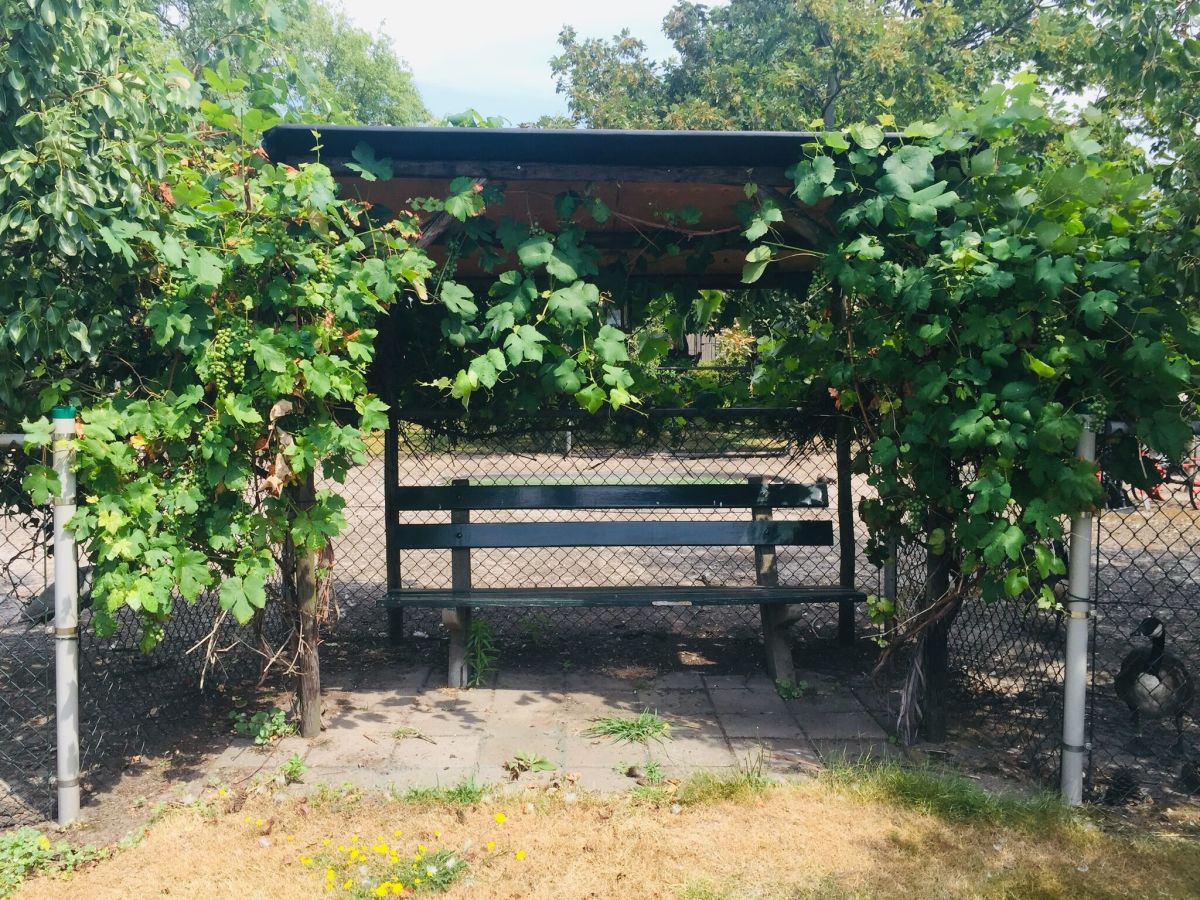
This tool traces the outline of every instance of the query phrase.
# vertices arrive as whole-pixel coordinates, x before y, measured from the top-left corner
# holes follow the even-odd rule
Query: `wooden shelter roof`
[[[575,219],[587,231],[587,241],[634,278],[698,278],[688,267],[689,252],[702,246],[711,254],[702,277],[709,287],[738,282],[749,243],[738,233],[745,227],[734,212],[749,183],[759,186],[759,196],[772,198],[784,212],[784,220],[775,226],[783,243],[800,248],[815,247],[819,233],[833,229],[818,207],[804,207],[791,196],[793,183],[786,170],[802,157],[802,145],[817,136],[807,132],[742,132],[507,129],[283,125],[272,129],[264,138],[264,148],[272,161],[291,164],[313,160],[319,156],[349,192],[395,211],[408,209],[413,198],[445,197],[450,179],[466,176],[504,187],[504,204],[488,206],[484,217],[516,217],[554,229],[554,199],[566,191],[601,199],[612,213],[603,223],[579,213]],[[388,181],[366,182],[345,166],[360,143],[370,146],[377,158],[390,158],[395,175]],[[797,253],[777,262],[769,270],[770,284],[815,267],[815,258]],[[475,258],[459,261],[458,280],[486,277]],[[427,240],[435,260],[439,255],[438,243],[453,233],[453,226]],[[663,214],[687,209],[686,222]]]

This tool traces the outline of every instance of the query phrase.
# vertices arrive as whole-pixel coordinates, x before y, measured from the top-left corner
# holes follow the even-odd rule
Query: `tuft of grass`
[[[590,736],[609,738],[616,743],[628,742],[646,744],[652,740],[661,740],[668,736],[670,725],[658,713],[647,709],[637,716],[619,717],[610,717],[595,719],[585,733]]]
[[[400,727],[395,729],[391,732],[391,736],[394,740],[399,741],[410,738],[422,740],[431,743],[437,743],[432,739],[419,730],[411,727]]]
[[[486,787],[477,784],[473,777],[468,777],[458,784],[447,787],[432,787],[410,788],[400,798],[405,802],[420,805],[472,806],[481,801],[487,791]]]
[[[1076,820],[1071,810],[1054,795],[1042,794],[1030,798],[990,793],[969,779],[953,771],[926,766],[905,766],[889,761],[864,761],[856,763],[830,761],[820,777],[827,783],[862,799],[882,801],[935,816],[947,822],[1008,827],[1039,834],[1049,834],[1074,824]]]
[[[682,786],[677,795],[678,802],[685,805],[694,805],[726,801],[741,801],[762,797],[774,783],[760,772],[748,769],[739,768],[725,773],[701,772],[694,773]]]

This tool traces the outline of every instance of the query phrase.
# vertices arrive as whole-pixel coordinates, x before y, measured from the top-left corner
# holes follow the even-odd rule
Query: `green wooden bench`
[[[472,607],[592,607],[733,605],[756,604],[760,607],[769,674],[776,680],[794,680],[794,669],[785,628],[800,615],[800,604],[839,603],[839,638],[853,641],[853,605],[866,600],[862,591],[832,585],[780,586],[776,562],[776,546],[832,546],[834,534],[829,520],[784,521],[773,518],[774,509],[828,508],[826,484],[794,484],[751,478],[745,484],[529,485],[472,485],[465,479],[443,486],[393,488],[390,506],[397,518],[402,511],[449,511],[449,524],[403,524],[389,521],[392,547],[404,550],[451,550],[451,589],[389,590],[383,602],[390,612],[392,635],[400,633],[404,608],[441,608],[450,636],[449,685],[461,688],[467,681],[466,645]],[[602,546],[753,546],[756,569],[754,586],[731,586],[472,588],[471,550],[486,548],[551,548]],[[739,509],[750,511],[746,521],[554,521],[470,523],[472,510],[524,510]]]

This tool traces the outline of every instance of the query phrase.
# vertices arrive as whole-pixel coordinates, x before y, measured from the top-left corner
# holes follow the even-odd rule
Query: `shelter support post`
[[[399,442],[398,421],[393,414],[389,420],[389,426],[384,435],[384,496],[386,589],[389,595],[401,589],[401,554],[396,537],[396,529],[399,523],[396,501],[396,490],[398,486]],[[389,607],[387,611],[388,639],[394,645],[401,644],[404,634],[404,613],[401,607]]]
[[[318,563],[316,551],[293,546],[291,557],[293,561],[296,597],[297,656],[298,664],[297,689],[301,736],[312,740],[320,735],[322,707],[320,685]],[[315,502],[315,483],[311,470],[293,489],[293,500],[298,514],[311,510]]]
[[[787,606],[775,604],[761,604],[760,609],[768,674],[776,682],[795,683],[795,673],[791,649],[787,636],[788,627]],[[756,545],[754,549],[756,572],[756,582],[759,586],[778,587],[777,553],[774,545]],[[753,506],[751,512],[755,521],[770,521],[774,513],[770,506]],[[765,479],[761,476],[748,477],[749,484],[765,487]]]
[[[449,631],[449,656],[448,687],[463,688],[468,685],[470,678],[467,649],[471,625],[471,607],[465,606],[442,610],[443,623]],[[471,591],[471,549],[451,549],[451,591]],[[451,524],[464,524],[470,522],[470,509],[452,509],[451,514]],[[470,479],[455,479],[450,483],[455,486],[467,486]]]
[[[852,432],[851,423],[847,415],[838,418],[836,441],[837,477],[837,498],[839,541],[839,582],[841,587],[851,589],[855,587],[857,549],[854,522],[854,510],[852,476]],[[838,620],[838,640],[844,644],[853,643],[855,636],[855,605],[853,601],[844,600],[839,603]]]
[[[1091,578],[1092,516],[1090,512],[1084,512],[1072,519],[1068,569],[1068,591],[1064,683],[1064,702],[1061,775],[1061,796],[1068,805],[1082,804],[1085,765],[1089,749],[1086,737],[1086,713],[1091,606],[1090,589]],[[1076,455],[1084,461],[1095,462],[1096,438],[1090,417],[1085,417]]]
[[[53,466],[59,480],[60,490],[53,507],[55,646],[57,817],[59,825],[68,825],[78,818],[80,807],[80,769],[81,765],[78,662],[79,654],[78,603],[78,563],[75,539],[67,527],[76,510],[76,488],[74,466],[75,408],[61,405],[53,410]]]

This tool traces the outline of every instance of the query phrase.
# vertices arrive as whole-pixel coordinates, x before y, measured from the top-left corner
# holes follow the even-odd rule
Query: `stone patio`
[[[668,777],[681,777],[696,771],[758,765],[775,774],[809,773],[830,757],[858,758],[896,753],[885,733],[847,686],[818,673],[797,673],[808,688],[800,699],[783,701],[769,679],[677,671],[654,679],[625,679],[596,674],[502,671],[489,687],[466,690],[443,689],[445,670],[422,667],[374,669],[351,676],[339,674],[326,679],[324,732],[316,741],[288,738],[266,752],[239,738],[211,761],[204,782],[239,784],[274,772],[294,753],[309,766],[302,785],[333,784],[402,791],[413,787],[452,786],[470,777],[485,785],[510,780],[501,764],[520,752],[546,758],[556,771],[522,776],[521,783],[569,774],[577,788],[604,792],[630,789],[636,782],[625,771],[654,759]],[[671,725],[667,738],[647,745],[620,744],[585,733],[596,718],[636,714],[648,709],[656,711]]]

